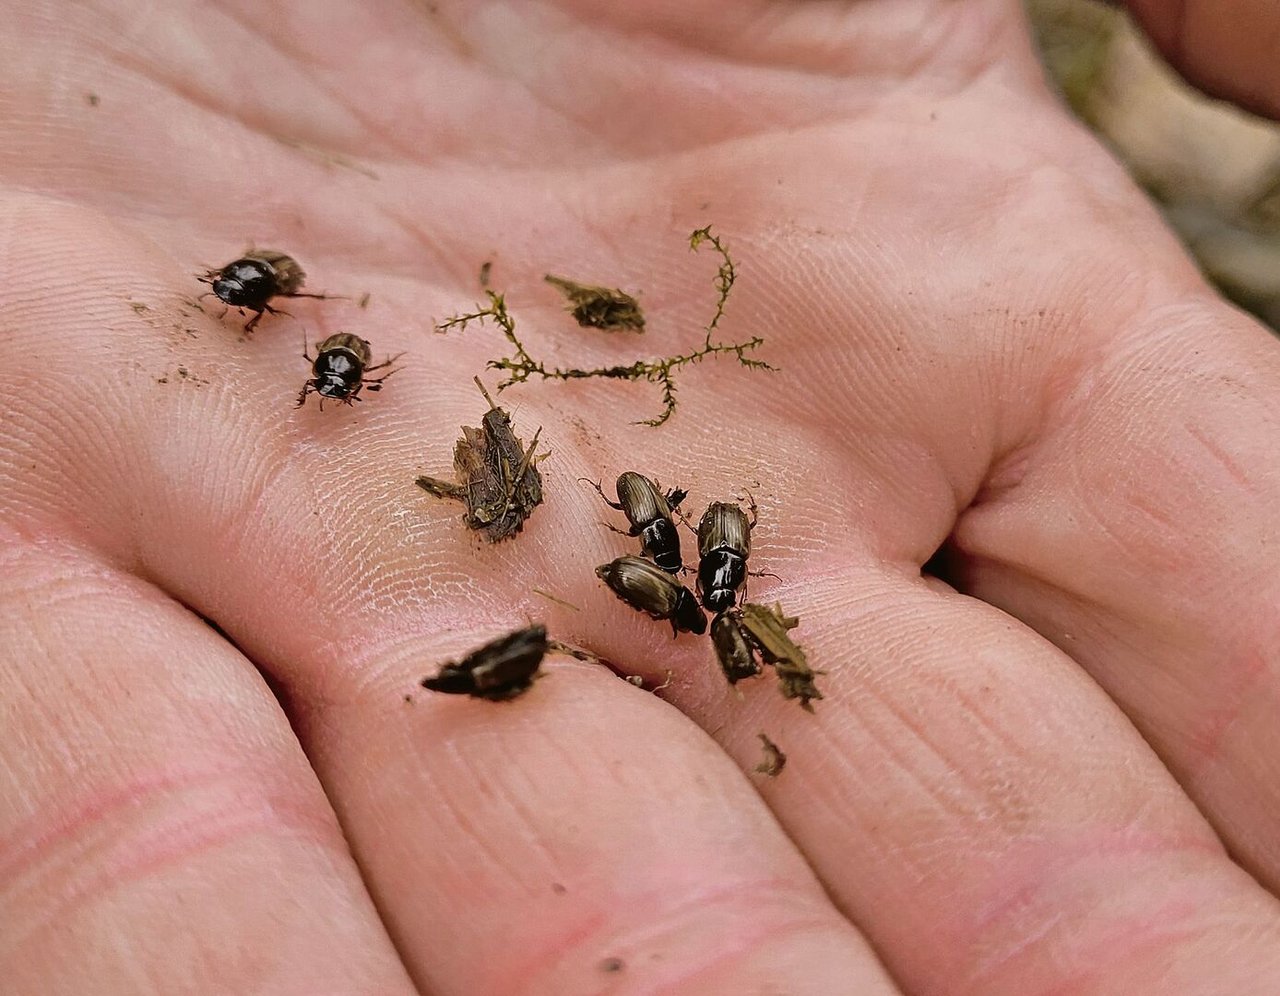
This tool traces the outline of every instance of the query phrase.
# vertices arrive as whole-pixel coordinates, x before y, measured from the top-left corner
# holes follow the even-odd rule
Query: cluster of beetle
[[[328,295],[302,292],[306,272],[287,254],[272,250],[251,250],[241,257],[219,268],[209,270],[197,277],[212,288],[202,296],[215,296],[229,307],[254,313],[244,327],[246,333],[251,332],[264,314],[288,314],[271,306],[270,301],[276,297],[326,299]],[[312,366],[312,374],[305,382],[296,403],[300,407],[310,392],[318,394],[322,409],[325,398],[349,405],[360,399],[361,390],[380,391],[382,381],[396,370],[392,365],[399,356],[391,357],[381,364],[371,365],[372,354],[369,342],[351,333],[336,332],[317,344],[317,355],[313,358],[304,342],[303,356]],[[371,379],[366,374],[384,369],[384,374]]]
[[[750,518],[737,503],[714,502],[706,509],[697,527],[699,559],[696,575],[696,598],[678,579],[684,569],[675,517],[688,492],[678,488],[663,493],[653,481],[638,472],[626,471],[616,481],[617,503],[609,500],[598,483],[592,483],[607,504],[625,513],[631,529],[614,531],[641,538],[641,556],[624,556],[597,568],[596,573],[621,600],[656,619],[670,621],[674,637],[682,630],[700,635],[708,630],[703,608],[712,613],[711,636],[721,667],[730,683],[761,673],[761,665],[756,659],[757,647],[742,626],[736,608],[739,592],[747,579],[752,530],[757,520],[757,508],[752,500]]]
[[[801,650],[786,634],[799,620],[784,615],[780,608],[737,604],[748,574],[747,563],[758,510],[752,499],[750,517],[735,503],[714,502],[706,509],[696,529],[699,553],[694,595],[679,579],[684,568],[676,519],[689,526],[678,508],[688,494],[683,488],[663,492],[650,478],[629,470],[616,479],[617,503],[608,499],[599,483],[592,483],[606,504],[625,513],[631,528],[614,530],[641,540],[641,556],[624,556],[598,567],[595,572],[622,601],[656,619],[669,621],[675,637],[683,630],[700,635],[707,631],[706,611],[712,613],[711,638],[721,667],[730,684],[762,673],[760,659],[777,669],[785,697],[798,698],[807,710],[811,699],[822,698]],[[484,529],[491,542],[514,535],[541,498],[541,482],[531,459],[538,437],[527,451],[511,431],[508,415],[491,402],[482,429],[466,429],[455,454],[455,467],[467,480],[456,485],[424,477],[417,482],[431,493],[467,501],[469,528]],[[420,682],[430,690],[496,700],[515,698],[530,687],[549,648],[569,649],[548,640],[544,626],[534,624],[496,639]],[[243,329],[250,333],[265,314],[288,314],[270,305],[273,298],[325,298],[329,295],[302,292],[306,274],[292,257],[274,250],[251,250],[226,265],[197,275],[213,295],[230,307],[254,313]],[[338,331],[318,343],[315,358],[304,343],[303,355],[312,367],[295,404],[302,406],[310,393],[348,406],[360,399],[361,390],[378,391],[401,353],[373,366],[370,343],[354,334]],[[481,502],[473,497],[476,468],[495,494]],[[777,755],[768,773],[777,773],[786,757],[762,735],[767,749]],[[367,374],[384,369],[378,378]]]

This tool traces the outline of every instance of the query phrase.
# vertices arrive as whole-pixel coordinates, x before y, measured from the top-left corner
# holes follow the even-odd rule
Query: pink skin
[[[1214,296],[1128,179],[1043,89],[1015,0],[413,2],[161,5],[114,2],[12,6],[0,37],[0,306],[8,360],[0,416],[0,974],[16,992],[848,993],[1271,992],[1280,990],[1280,747],[1275,508],[1280,507],[1280,352],[1271,336]],[[751,566],[777,572],[751,593],[795,612],[826,697],[810,717],[762,678],[727,688],[704,639],[670,636],[603,590],[592,569],[634,547],[602,527],[592,481],[631,468],[691,489],[690,510],[750,488],[761,504]],[[773,375],[714,360],[681,373],[678,414],[661,430],[628,424],[657,410],[651,385],[533,383],[503,396],[524,439],[542,425],[548,498],[515,542],[485,547],[411,479],[447,471],[457,428],[485,410],[470,380],[503,346],[492,330],[433,335],[430,322],[471,307],[486,259],[532,350],[554,362],[609,363],[687,348],[711,313],[714,260],[682,249],[688,232],[711,221],[740,267],[723,334],[764,334]],[[659,700],[597,667],[555,656],[527,696],[499,705],[424,693],[418,677],[528,618],[664,688]],[[1280,27],[1271,5],[1241,3],[1215,34],[1177,29],[1209,4],[1134,3],[1191,74],[1274,110],[1280,87],[1244,56]],[[296,253],[313,289],[348,298],[294,302],[245,341],[235,317],[199,311],[195,276],[252,243]],[[397,375],[361,406],[290,407],[308,373],[297,348],[343,329],[370,339],[378,362],[404,349]],[[640,291],[650,330],[625,342],[569,327],[546,271]],[[762,729],[790,756],[776,781],[753,775]],[[948,538],[953,588],[919,569]]]

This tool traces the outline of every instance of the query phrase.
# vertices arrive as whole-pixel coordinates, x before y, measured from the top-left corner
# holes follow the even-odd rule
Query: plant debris
[[[786,755],[765,733],[761,732],[757,734],[762,744],[763,760],[755,767],[754,771],[772,778],[777,776],[783,769],[787,760]]]
[[[782,695],[788,699],[798,698],[803,709],[812,713],[811,700],[820,700],[824,697],[814,684],[813,677],[824,672],[814,670],[808,665],[805,653],[789,636],[789,631],[798,625],[800,618],[786,616],[778,603],[771,608],[760,604],[748,603],[742,605],[739,622],[752,644],[758,649],[763,660],[774,667],[778,677]]]
[[[600,329],[606,331],[627,331],[644,332],[645,318],[637,299],[620,289],[579,283],[563,277],[546,274],[544,280],[559,289],[569,303],[569,310],[579,326]]]
[[[696,251],[705,244],[711,245],[721,258],[715,281],[717,298],[715,314],[705,328],[705,338],[701,346],[686,353],[654,360],[637,360],[627,364],[586,369],[550,367],[532,357],[516,334],[514,320],[508,311],[502,294],[486,289],[488,305],[467,314],[455,316],[437,325],[436,331],[442,333],[455,329],[462,330],[472,322],[490,321],[497,325],[513,348],[512,355],[488,361],[488,368],[507,372],[498,386],[499,392],[512,384],[525,382],[531,377],[563,381],[593,378],[617,379],[655,383],[660,386],[663,409],[657,416],[632,423],[657,427],[664,424],[674,412],[677,403],[674,372],[714,355],[732,354],[740,365],[753,370],[774,370],[768,363],[750,356],[765,340],[758,335],[736,343],[712,342],[724,312],[726,301],[736,279],[735,266],[721,240],[707,226],[691,233],[689,240],[691,250]]]
[[[540,588],[530,588],[531,593],[538,595],[552,602],[560,605],[574,611],[581,611],[580,607],[547,591]]]
[[[515,631],[490,642],[465,656],[460,662],[446,662],[435,676],[423,678],[419,684],[430,690],[447,694],[463,694],[494,701],[510,700],[521,695],[532,686],[542,661],[549,648],[545,626],[533,625]]]
[[[462,426],[462,436],[455,445],[454,456],[455,483],[426,476],[416,478],[417,485],[436,497],[460,501],[467,507],[463,518],[469,528],[480,532],[489,543],[496,543],[514,536],[522,530],[524,522],[543,499],[543,487],[535,453],[541,430],[537,430],[527,450],[513,431],[509,413],[495,404],[478,377],[474,380],[490,406],[479,428]]]

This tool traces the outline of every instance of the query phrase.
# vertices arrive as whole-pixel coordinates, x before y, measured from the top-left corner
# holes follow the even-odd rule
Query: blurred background
[[[1126,14],[1097,0],[1026,0],[1049,72],[1073,110],[1108,143],[1159,205],[1209,277],[1232,299],[1280,329],[1280,126],[1203,96],[1188,86],[1156,55]]]

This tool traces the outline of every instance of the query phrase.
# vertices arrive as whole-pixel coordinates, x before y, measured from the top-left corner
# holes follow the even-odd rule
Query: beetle
[[[609,500],[598,483],[591,482],[605,502],[612,507],[623,511],[631,526],[626,535],[640,536],[642,544],[642,553],[650,558],[662,569],[671,574],[677,574],[683,569],[679,535],[673,519],[673,512],[687,496],[687,490],[673,489],[664,494],[652,480],[638,472],[626,471],[619,476],[616,483],[617,503]]]
[[[371,371],[390,367],[402,354],[398,354],[375,366],[368,365],[372,355],[369,342],[350,333],[338,332],[317,344],[318,355],[313,359],[304,345],[303,357],[312,363],[312,377],[307,380],[299,394],[295,407],[303,406],[308,394],[313,392],[320,395],[322,408],[325,397],[349,405],[358,399],[362,389],[373,391],[381,390],[381,381],[395,372],[395,368],[389,369],[380,377],[370,379],[365,376]]]
[[[548,648],[548,643],[545,626],[537,624],[510,633],[492,641],[465,656],[461,661],[444,663],[437,675],[421,679],[420,684],[427,689],[447,694],[463,694],[494,701],[510,700],[519,696],[531,687]]]
[[[209,270],[196,278],[211,287],[210,293],[231,307],[255,312],[243,330],[250,333],[265,313],[282,313],[270,306],[269,302],[272,297],[304,297],[324,299],[326,295],[301,292],[306,275],[296,260],[284,253],[273,250],[251,250],[243,256],[219,268]]]
[[[737,504],[721,502],[712,503],[705,512],[697,528],[700,558],[698,570],[697,589],[703,606],[710,612],[721,613],[733,607],[736,603],[738,589],[742,587],[747,575],[747,560],[750,552],[751,532],[756,523],[757,509],[752,500],[750,520]]]
[[[740,626],[737,614],[731,611],[717,614],[711,624],[710,633],[720,666],[730,684],[734,684],[741,679],[760,675],[763,665],[757,660],[754,647]]]
[[[670,621],[674,637],[682,630],[701,635],[706,631],[706,619],[690,591],[650,561],[639,557],[626,556],[596,568],[596,573],[618,597],[639,611],[645,612],[655,619]]]

